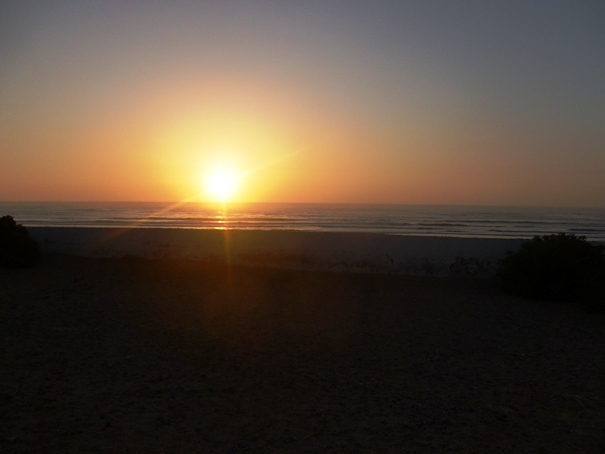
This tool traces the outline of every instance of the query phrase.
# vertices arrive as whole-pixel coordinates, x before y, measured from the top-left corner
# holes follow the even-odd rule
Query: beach
[[[605,48],[605,1],[365,1],[147,1],[44,1],[3,1],[0,13],[0,453],[321,453],[605,453]]]
[[[73,231],[65,243],[82,250],[57,250],[66,231],[46,231],[41,266],[26,270],[0,270],[0,329],[2,344],[0,387],[0,452],[525,452],[602,452],[605,446],[604,375],[605,316],[586,313],[579,306],[530,301],[503,295],[493,281],[459,277],[412,276],[401,269],[386,273],[368,266],[309,266],[307,260],[294,260],[297,250],[278,248],[246,265],[240,241],[231,250],[233,261],[174,254],[132,254],[142,249],[118,250],[79,240]],[[301,266],[279,266],[274,251],[280,251]],[[442,263],[464,251],[455,240]],[[139,231],[137,238],[143,245],[151,234]],[[31,229],[39,241],[41,232]]]
[[[518,239],[470,238],[391,235],[367,233],[321,232],[278,230],[215,230],[168,228],[92,228],[29,227],[30,234],[38,243],[42,252],[63,253],[91,257],[126,257],[191,259],[212,263],[225,263],[252,266],[276,266],[284,268],[365,272],[394,273],[447,276],[462,262],[467,268],[455,272],[471,274],[481,270],[486,275],[493,275],[498,263],[508,251],[516,251],[524,240]]]

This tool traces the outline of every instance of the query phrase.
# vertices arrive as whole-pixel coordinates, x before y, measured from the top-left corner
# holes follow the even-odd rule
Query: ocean
[[[573,208],[410,205],[303,204],[282,204],[256,203],[221,206],[195,203],[173,204],[169,203],[99,202],[0,202],[0,216],[11,215],[17,222],[26,226],[81,227],[118,227],[271,230],[325,231],[336,232],[368,232],[395,235],[409,235],[480,238],[530,238],[536,235],[563,233],[581,235],[592,241],[605,241],[605,209]]]

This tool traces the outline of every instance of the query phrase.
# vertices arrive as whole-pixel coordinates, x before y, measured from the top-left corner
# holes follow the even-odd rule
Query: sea
[[[285,230],[339,232],[367,232],[394,235],[493,238],[530,238],[534,236],[561,233],[584,236],[591,241],[605,242],[605,208],[571,208],[427,205],[307,204],[261,203],[212,205],[199,203],[111,202],[0,202],[0,216],[11,215],[18,223],[28,227],[122,227],[259,230]]]

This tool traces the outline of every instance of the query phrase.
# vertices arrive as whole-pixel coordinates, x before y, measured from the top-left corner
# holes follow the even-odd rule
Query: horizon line
[[[547,208],[551,209],[555,208],[564,209],[605,209],[605,206],[575,205],[540,205],[530,204],[526,205],[518,204],[506,204],[464,203],[414,203],[392,202],[276,202],[266,201],[262,202],[257,201],[253,202],[227,202],[227,205],[235,206],[238,205],[260,205],[264,204],[281,205],[340,205],[363,206],[422,206],[445,207],[482,207],[515,208]],[[171,205],[178,204],[189,204],[212,205],[223,204],[223,202],[209,201],[190,201],[186,202],[166,201],[145,201],[123,200],[0,200],[0,203],[30,203],[49,204],[53,203],[70,204],[163,204]]]

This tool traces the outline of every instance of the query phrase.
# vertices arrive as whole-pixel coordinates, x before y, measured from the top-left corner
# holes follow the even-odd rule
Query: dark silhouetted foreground
[[[90,259],[45,255],[40,266],[29,270],[2,270],[0,278],[0,453],[40,452],[167,453],[208,452],[501,452],[598,453],[605,447],[605,355],[605,315],[587,313],[574,305],[525,300],[505,295],[486,282],[398,276],[219,267],[184,261],[121,259]]]
[[[504,289],[511,294],[531,298],[555,301],[583,301],[587,308],[595,310],[605,310],[605,258],[603,254],[603,246],[590,244],[585,238],[564,234],[537,236],[522,245],[519,251],[509,254],[502,263],[501,278]]]
[[[38,264],[40,256],[36,242],[32,239],[24,226],[17,224],[11,216],[4,216],[0,218],[0,267],[5,268],[25,268],[32,267]]]

